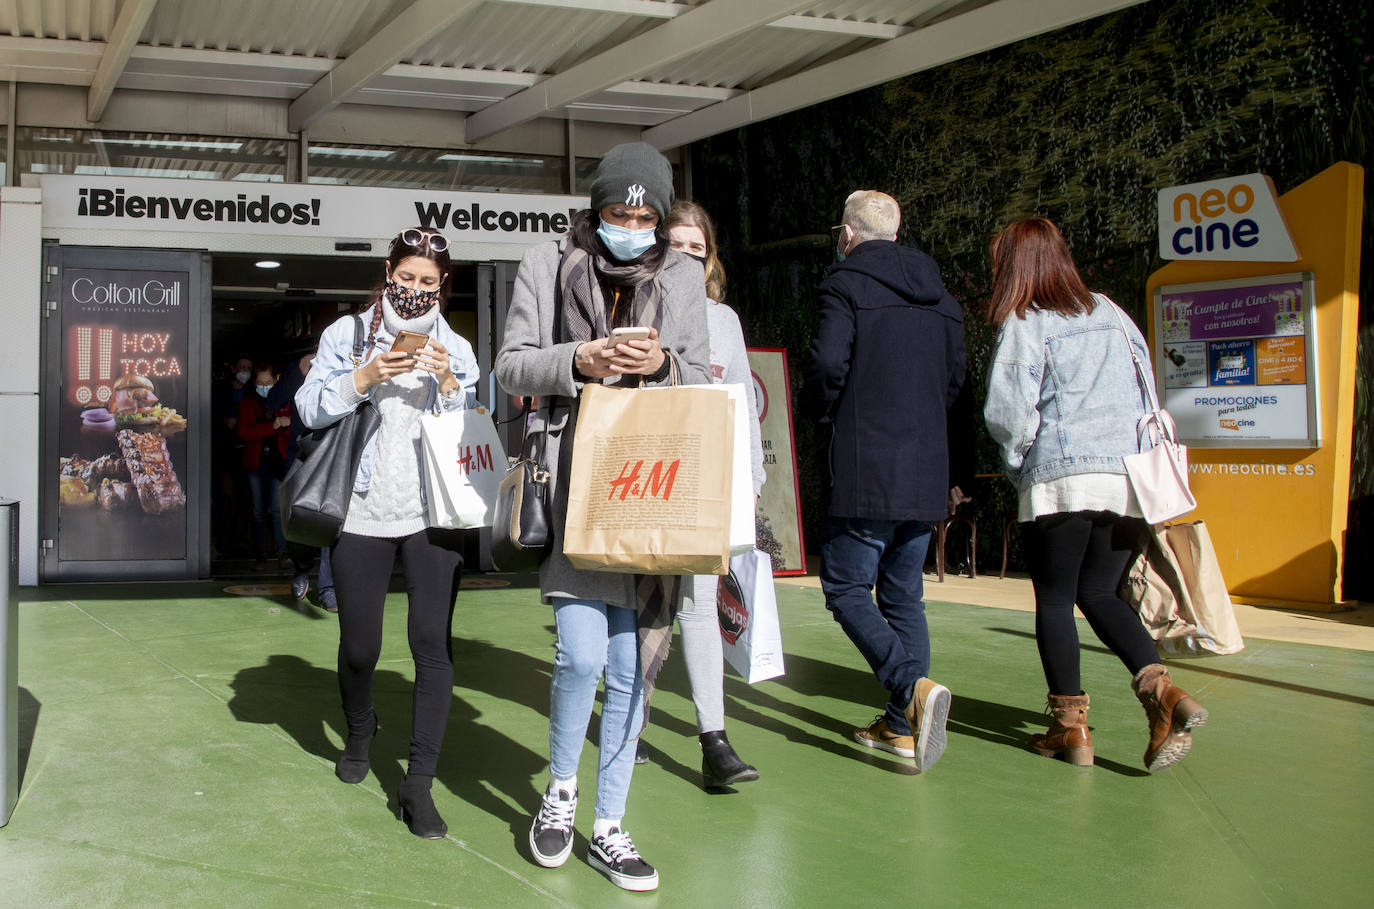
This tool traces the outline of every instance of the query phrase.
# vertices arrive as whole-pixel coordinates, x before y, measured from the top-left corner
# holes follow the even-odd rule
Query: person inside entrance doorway
[[[425,483],[420,457],[420,420],[425,414],[474,407],[478,367],[470,345],[447,325],[441,306],[450,271],[447,239],[436,231],[408,228],[392,241],[384,267],[384,281],[363,313],[338,319],[322,334],[316,357],[295,400],[304,425],[315,430],[337,422],[367,400],[379,412],[382,424],[363,449],[342,532],[331,552],[340,630],[338,677],[347,727],[346,746],[336,766],[336,776],[348,783],[362,783],[370,769],[370,744],[378,726],[371,683],[382,645],[383,612],[392,571],[398,559],[404,572],[408,597],[408,639],[415,670],[409,764],[397,796],[404,820],[414,835],[432,839],[445,837],[448,828],[434,804],[431,790],[449,714],[453,683],[451,623],[460,581],[462,532],[428,526]],[[419,351],[391,350],[393,342],[402,330],[427,336]],[[368,341],[360,363],[352,361],[357,319],[362,318]]]
[[[263,568],[269,555],[276,558],[286,567],[290,564],[281,522],[278,500],[278,488],[286,470],[290,421],[290,406],[284,403],[274,409],[269,406],[268,398],[276,382],[276,373],[268,363],[257,363],[253,369],[253,388],[244,394],[239,404],[236,431],[243,443],[242,466],[247,476],[252,508],[255,552],[258,569]]]

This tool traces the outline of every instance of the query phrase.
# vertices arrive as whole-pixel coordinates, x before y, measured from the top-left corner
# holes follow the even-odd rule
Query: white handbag
[[[1137,379],[1146,403],[1147,411],[1137,423],[1138,453],[1124,457],[1124,466],[1145,520],[1152,525],[1161,524],[1193,511],[1197,504],[1188,484],[1187,448],[1176,441],[1176,426],[1172,418],[1160,405],[1143,364],[1136,352],[1119,307],[1112,303],[1133,360]]]
[[[499,487],[506,473],[507,463],[503,446],[489,412],[483,407],[425,415],[421,419],[421,443],[429,525],[436,528],[459,529],[491,526]]]

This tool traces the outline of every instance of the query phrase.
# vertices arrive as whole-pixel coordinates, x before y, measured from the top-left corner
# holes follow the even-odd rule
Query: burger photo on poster
[[[131,428],[158,428],[165,436],[186,429],[186,420],[172,408],[160,403],[151,380],[146,376],[134,374],[124,374],[113,383],[113,394],[109,408],[119,426]]]

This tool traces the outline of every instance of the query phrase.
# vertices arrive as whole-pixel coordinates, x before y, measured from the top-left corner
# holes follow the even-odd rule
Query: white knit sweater
[[[395,538],[407,536],[427,528],[427,512],[421,493],[422,479],[420,430],[433,379],[427,372],[411,371],[394,377],[371,388],[369,398],[382,417],[377,431],[370,487],[365,493],[353,492],[344,527],[345,532],[372,537]],[[386,328],[393,335],[403,328],[428,334],[437,319],[437,307],[417,319],[401,321],[384,298],[383,312]]]

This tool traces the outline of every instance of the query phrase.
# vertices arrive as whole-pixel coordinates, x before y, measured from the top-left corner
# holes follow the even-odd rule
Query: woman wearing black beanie
[[[621,387],[668,384],[674,371],[683,385],[709,383],[709,350],[703,270],[696,261],[670,248],[663,222],[673,202],[671,166],[661,154],[645,143],[631,143],[615,147],[600,160],[591,191],[592,207],[575,215],[567,239],[532,247],[521,262],[494,373],[507,393],[540,398],[534,431],[548,430],[544,458],[552,472],[555,545],[540,570],[541,597],[553,606],[557,635],[550,708],[551,777],[529,835],[533,857],[544,867],[560,867],[570,854],[578,789],[576,773],[599,682],[604,672],[605,696],[601,718],[595,820],[589,841],[588,862],[625,890],[655,890],[658,872],[639,856],[622,823],[644,711],[645,693],[666,653],[669,612],[677,580],[575,569],[560,551],[568,500],[567,486],[581,386],[594,382]],[[608,346],[612,328],[647,327],[649,337]]]

